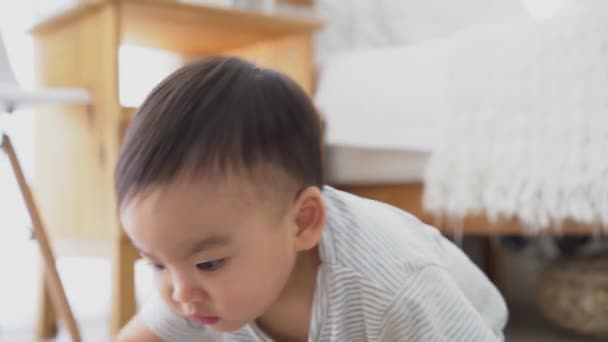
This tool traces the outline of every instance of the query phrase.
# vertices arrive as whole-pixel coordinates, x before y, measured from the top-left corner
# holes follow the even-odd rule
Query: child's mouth
[[[198,323],[204,325],[212,325],[218,322],[219,321],[219,317],[209,316],[202,316],[194,315],[196,316],[192,316],[191,318]]]

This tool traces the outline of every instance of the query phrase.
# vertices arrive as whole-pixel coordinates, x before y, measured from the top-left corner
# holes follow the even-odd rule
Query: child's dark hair
[[[149,95],[139,109],[128,131],[115,171],[115,184],[119,206],[128,198],[152,185],[167,184],[184,171],[198,173],[220,174],[232,170],[252,172],[257,166],[266,163],[280,168],[300,186],[316,186],[321,188],[323,184],[320,119],[310,99],[297,84],[281,73],[260,67],[235,57],[210,57],[184,66],[163,80]]]

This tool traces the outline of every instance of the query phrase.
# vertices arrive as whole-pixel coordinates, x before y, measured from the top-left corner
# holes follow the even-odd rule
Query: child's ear
[[[325,225],[326,217],[326,210],[320,190],[316,187],[310,186],[301,191],[296,201],[296,211],[295,222],[297,229],[295,238],[296,248],[299,251],[309,250],[315,247],[321,238],[321,234]]]

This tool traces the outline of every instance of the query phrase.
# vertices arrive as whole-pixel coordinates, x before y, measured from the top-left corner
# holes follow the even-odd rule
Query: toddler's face
[[[294,222],[291,203],[281,203],[277,196],[266,195],[261,186],[254,186],[247,181],[228,176],[225,180],[216,182],[204,181],[183,181],[153,188],[134,197],[121,208],[121,220],[127,234],[141,254],[153,266],[162,297],[175,312],[217,331],[229,331],[237,329],[261,316],[277,300],[293,269],[297,253],[293,236],[297,228]]]

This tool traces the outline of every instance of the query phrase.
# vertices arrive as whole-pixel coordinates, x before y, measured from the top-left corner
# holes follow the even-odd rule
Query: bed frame
[[[419,218],[426,223],[435,226],[445,234],[448,235],[457,233],[452,226],[444,222],[439,222],[429,213],[424,210],[422,205],[423,183],[420,182],[416,183],[375,184],[365,185],[334,184],[333,186],[344,191],[352,193],[359,196],[381,201],[392,205],[411,213]],[[483,236],[526,235],[532,234],[527,230],[515,219],[494,223],[490,223],[485,215],[481,214],[467,217],[462,221],[463,235]],[[593,234],[594,230],[592,226],[578,223],[571,221],[567,221],[560,227],[551,227],[541,234],[560,235],[586,235]]]
[[[455,230],[453,226],[445,222],[438,222],[433,215],[425,211],[422,204],[423,188],[423,182],[413,183],[377,184],[361,185],[331,184],[336,188],[359,196],[376,200],[387,203],[413,214],[427,224],[437,227],[443,234],[456,240],[460,239],[464,236],[473,237],[481,237],[479,261],[481,268],[491,281],[500,284],[498,258],[492,241],[495,237],[508,236],[532,235],[530,231],[523,228],[521,224],[514,219],[491,224],[485,215],[481,214],[464,218],[461,231]],[[589,235],[594,234],[593,226],[567,221],[560,227],[551,227],[537,235]]]

